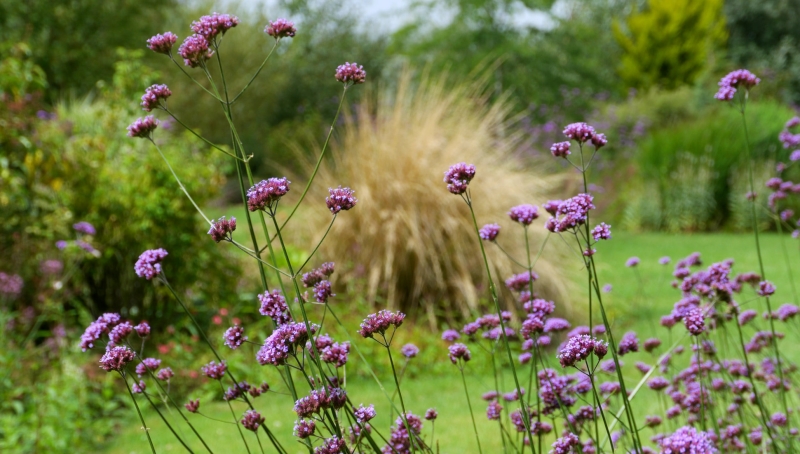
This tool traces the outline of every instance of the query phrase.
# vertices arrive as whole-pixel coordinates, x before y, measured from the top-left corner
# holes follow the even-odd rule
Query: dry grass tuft
[[[505,215],[510,207],[524,203],[540,204],[563,194],[567,179],[563,174],[545,173],[535,167],[526,169],[512,156],[520,140],[508,127],[509,105],[501,101],[490,105],[483,100],[481,86],[451,86],[442,79],[426,80],[415,86],[406,74],[392,90],[374,88],[354,113],[347,116],[337,144],[332,149],[333,161],[323,165],[308,200],[323,200],[329,187],[341,185],[353,188],[360,202],[353,210],[340,213],[315,262],[336,260],[338,284],[360,282],[368,300],[413,314],[428,315],[429,320],[467,318],[480,309],[480,302],[488,300],[488,282],[467,206],[460,197],[449,193],[441,179],[450,165],[462,161],[475,164],[478,172],[470,187],[479,224],[498,222],[502,227],[498,242],[520,261],[526,260],[523,231]],[[540,295],[563,301],[567,282],[561,271],[563,249],[560,240],[553,238],[535,268],[541,277],[534,287]],[[512,274],[525,271],[511,263],[494,245],[486,244],[497,285],[503,289],[503,301],[508,307],[513,300],[501,281]],[[330,220],[330,213],[315,209],[305,215],[315,245]],[[530,227],[532,255],[536,253],[547,235],[541,218]]]

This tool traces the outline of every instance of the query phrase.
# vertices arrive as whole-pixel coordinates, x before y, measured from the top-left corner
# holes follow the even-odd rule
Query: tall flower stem
[[[749,135],[746,118],[746,104],[749,93],[747,90],[741,99],[740,110],[741,115],[746,147],[748,155],[748,170],[750,189],[751,194],[755,195],[754,174],[754,157],[750,144]],[[767,279],[764,266],[760,243],[757,217],[756,216],[756,198],[754,195],[751,199],[751,213],[752,223],[760,273],[763,281]],[[777,347],[777,339],[773,316],[768,318],[773,341],[771,343],[774,356],[776,360],[778,373],[781,383],[784,383],[784,375],[782,362],[779,350]],[[791,427],[791,416],[787,399],[786,392],[781,392],[781,399],[783,406],[784,413],[787,418],[787,427]],[[772,313],[771,305],[769,295],[765,299],[768,313]],[[790,436],[789,438],[792,449],[794,445],[794,437]],[[754,393],[758,393],[754,386]]]
[[[173,435],[190,454],[194,454],[192,450],[183,440],[177,433],[169,422],[159,409],[157,404],[153,402],[147,394],[144,392],[142,393],[159,416],[163,420],[167,427]],[[169,407],[166,408],[169,410]]]
[[[492,276],[483,242],[480,237],[480,233],[469,192],[464,199],[469,208],[473,223],[474,230],[477,237],[489,283],[490,292],[492,297],[499,320],[501,331],[501,337],[503,341],[512,373],[517,393],[520,397],[520,410],[526,433],[531,434],[531,427],[530,416],[525,406],[524,398],[522,400],[522,392],[518,376],[511,351],[502,314],[502,310],[500,306],[495,285]],[[531,452],[534,450],[533,443],[531,443]]]
[[[483,454],[481,446],[474,414],[472,407],[464,372],[463,364],[458,366],[462,377],[462,381],[464,386],[465,395],[468,405],[475,435],[479,453]],[[520,401],[524,400],[520,396]]]
[[[122,377],[131,398],[137,411],[139,417],[146,435],[153,454],[157,453],[156,451],[149,433],[149,430],[145,422],[142,414],[137,402],[127,381],[127,379],[123,373],[119,373]]]
[[[251,452],[245,438],[240,425],[237,418],[232,406],[229,400],[226,400],[226,404],[227,403],[233,418],[233,420],[236,424],[237,429],[244,444],[246,448],[248,454]],[[224,388],[220,382],[219,383],[224,395]]]
[[[407,418],[407,414],[402,393],[400,387],[399,381],[390,347],[390,343],[386,342],[385,344],[389,358],[397,393],[400,401],[402,413],[401,418],[405,425],[409,435],[410,445],[413,453],[415,446],[414,439],[415,437]]]

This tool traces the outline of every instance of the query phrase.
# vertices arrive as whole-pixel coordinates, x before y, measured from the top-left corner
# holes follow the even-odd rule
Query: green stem
[[[247,443],[238,420],[235,413],[229,400],[226,400],[227,405],[228,404],[233,420],[236,424],[237,429],[244,444],[246,448],[248,454],[250,454],[249,444]],[[219,382],[224,395],[225,390],[220,381]]]
[[[122,377],[130,396],[133,401],[143,427],[142,427],[146,434],[152,453],[155,454],[156,451],[149,433],[149,430],[143,418],[141,411],[135,398],[124,374],[123,375],[121,371],[120,374]]]
[[[209,225],[214,224],[210,220],[200,208],[190,195],[185,187],[180,180],[176,173],[163,153],[155,142],[151,138],[150,140],[153,144],[171,172],[174,178],[182,191],[190,201],[195,208],[198,212],[206,221]]]
[[[476,423],[473,410],[471,404],[467,385],[463,368],[463,365],[459,365],[459,369],[461,373],[465,394],[467,401],[469,409],[478,448],[478,452],[482,454],[482,450],[479,437]],[[520,395],[520,402],[522,399]],[[533,445],[532,441],[530,445]]]
[[[256,72],[249,81],[242,89],[228,104],[232,104],[236,102],[241,95],[245,92],[260,73],[271,56],[274,52],[278,45],[281,39],[277,39],[274,45]]]

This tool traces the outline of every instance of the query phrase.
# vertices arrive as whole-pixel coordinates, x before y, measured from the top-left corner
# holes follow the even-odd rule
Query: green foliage
[[[673,231],[709,230],[721,227],[743,228],[741,204],[737,200],[744,197],[742,178],[749,162],[745,147],[740,112],[726,104],[706,108],[698,118],[654,131],[639,143],[636,158],[640,179],[629,188],[631,194],[625,214],[625,221],[630,228],[666,229]],[[777,137],[787,119],[793,117],[793,111],[780,104],[770,101],[750,102],[747,108],[748,129],[754,157],[758,162],[787,161],[789,151],[780,147]],[[758,191],[762,192],[763,179],[756,181]]]
[[[698,1],[688,0],[671,0],[667,1],[650,1],[643,11],[633,11],[627,18],[625,32],[618,23],[614,23],[614,35],[623,52],[619,70],[620,75],[627,85],[638,88],[646,88],[657,86],[668,89],[672,89],[694,82],[707,66],[713,51],[724,43],[727,36],[724,18],[722,12],[723,0]]]
[[[113,73],[115,48],[139,48],[152,34],[146,34],[163,23],[165,17],[174,12],[178,2],[174,0],[116,0],[112,2],[100,0],[70,0],[55,2],[44,0],[21,1],[17,0],[0,0],[0,55],[19,42],[28,42],[35,63],[43,69],[49,83],[48,99],[54,100],[61,94],[74,93],[82,95],[92,89],[97,81],[110,78]]]
[[[725,12],[730,33],[728,44],[728,54],[733,64],[749,68],[760,73],[762,69],[769,70],[770,77],[762,79],[762,85],[768,85],[788,101],[795,103],[800,102],[800,60],[796,51],[800,45],[800,29],[797,25],[796,17],[800,8],[800,0],[725,0]]]
[[[80,285],[65,296],[70,303],[87,307],[95,314],[111,310],[150,320],[157,325],[174,313],[174,304],[162,303],[151,284],[136,277],[132,266],[143,250],[162,246],[170,252],[166,268],[173,285],[182,290],[191,289],[197,304],[218,304],[220,299],[234,291],[236,270],[206,234],[207,228],[180,191],[158,153],[148,141],[125,137],[125,128],[137,115],[137,98],[153,77],[137,59],[140,53],[124,55],[113,82],[97,98],[62,103],[53,113],[42,113],[42,120],[33,113],[40,107],[28,102],[6,105],[13,126],[0,132],[0,144],[6,153],[3,157],[0,177],[0,210],[4,212],[0,249],[9,260],[3,267],[21,274],[27,282],[37,273],[39,259],[57,256],[54,241],[76,237],[70,226],[77,221],[88,221],[97,227],[97,236],[92,240],[99,252],[80,264]],[[157,132],[157,141],[197,202],[203,204],[216,195],[224,180],[223,155],[204,146],[187,133],[173,133],[166,123]],[[26,287],[22,300],[33,301],[34,293]]]

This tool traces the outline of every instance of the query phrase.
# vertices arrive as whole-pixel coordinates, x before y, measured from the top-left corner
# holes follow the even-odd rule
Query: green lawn
[[[597,256],[601,284],[611,284],[613,290],[603,295],[617,337],[628,330],[636,330],[641,340],[658,335],[665,343],[678,339],[686,330],[677,325],[671,338],[658,322],[661,316],[668,313],[681,296],[680,291],[669,286],[675,261],[695,251],[701,252],[704,266],[728,258],[735,259],[734,272],[758,271],[758,264],[752,235],[724,234],[671,235],[654,233],[636,234],[615,232],[613,240],[599,244]],[[424,372],[402,384],[408,409],[420,414],[430,407],[437,407],[440,416],[435,430],[442,452],[476,452],[469,414],[458,370],[454,366],[437,375]],[[800,271],[798,244],[788,236],[784,240],[771,233],[762,236],[766,275],[779,289],[773,301],[774,307],[795,300],[790,274],[786,270],[784,252],[788,254],[796,271]],[[256,406],[267,418],[267,423],[284,445],[297,447],[289,452],[305,452],[291,435],[293,422],[292,401],[288,395],[270,393],[257,399]],[[467,376],[484,452],[498,452],[502,449],[495,424],[485,419],[485,403],[479,399],[481,392],[495,388],[491,375],[478,374]],[[206,436],[215,452],[244,452],[238,432],[232,425],[215,422],[198,415],[189,415],[200,432]],[[389,409],[386,398],[371,379],[359,378],[350,380],[347,387],[354,402],[375,403],[379,416],[373,425],[386,435],[389,424]],[[111,441],[106,452],[116,454],[145,453],[150,450],[132,409],[118,436]],[[184,451],[150,409],[144,413],[159,453]],[[572,304],[577,315],[587,299],[583,273],[576,257],[572,272],[576,283]],[[659,413],[660,402],[651,391],[643,391],[633,401],[640,418],[646,414]],[[642,377],[632,366],[637,360],[653,363],[654,357],[644,352],[624,357],[627,382],[631,388]],[[207,415],[227,421],[233,420],[226,404],[204,402],[200,410]],[[749,289],[739,297],[739,304],[763,311],[764,300],[755,298]],[[176,424],[198,453],[203,450],[183,425]],[[510,374],[505,372],[500,389],[508,392],[513,386]],[[638,256],[642,261],[636,268],[626,268],[625,263],[630,256]],[[486,356],[473,347],[473,362],[485,361]],[[665,266],[658,264],[658,258],[669,255],[673,262]],[[258,451],[254,435],[246,433],[253,452]],[[800,357],[795,348],[786,352],[795,363]],[[381,377],[385,385],[391,390],[391,377]],[[236,403],[235,414],[240,417],[244,406]],[[527,381],[527,369],[521,372],[523,381]],[[718,345],[721,351],[736,346]],[[549,364],[556,364],[552,350]],[[688,353],[684,353],[680,361],[688,361]],[[787,335],[799,338],[796,330]],[[690,352],[688,339],[683,342]],[[612,376],[604,376],[602,380],[611,380]],[[508,408],[514,408],[514,404],[503,404]],[[746,336],[755,330],[749,327]],[[273,377],[271,383],[281,383]],[[265,445],[267,452],[275,451]],[[441,361],[448,361],[443,353]]]

